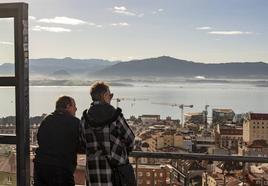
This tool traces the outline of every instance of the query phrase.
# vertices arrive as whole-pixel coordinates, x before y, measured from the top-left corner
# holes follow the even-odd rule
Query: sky
[[[29,40],[30,58],[62,58],[69,57],[81,59],[97,58],[102,59],[128,61],[134,59],[139,59],[162,56],[168,56],[197,62],[212,63],[235,62],[268,62],[268,0],[262,0],[141,0],[25,0],[29,5]],[[12,20],[0,19],[0,63],[14,61],[13,30]],[[16,2],[12,0],[0,0],[0,3]]]

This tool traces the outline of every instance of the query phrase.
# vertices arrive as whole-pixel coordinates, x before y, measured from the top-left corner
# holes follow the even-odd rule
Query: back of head
[[[73,104],[73,98],[69,96],[61,96],[61,98],[60,96],[56,102],[56,106],[55,111],[66,111],[67,107]]]
[[[91,97],[93,101],[101,101],[101,96],[109,90],[109,85],[102,81],[97,81],[99,82],[95,82],[92,86],[90,91]]]

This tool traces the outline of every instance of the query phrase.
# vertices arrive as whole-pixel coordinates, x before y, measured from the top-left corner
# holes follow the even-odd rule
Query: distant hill
[[[91,76],[94,77],[121,77],[125,78],[132,77],[186,77],[204,76],[208,78],[226,77],[229,78],[268,78],[268,64],[263,62],[256,62],[226,63],[212,64],[198,63],[190,61],[177,59],[167,56],[161,56],[161,57],[138,60],[134,60],[126,62],[112,62],[107,60],[95,59],[74,59],[70,58],[58,59],[51,58],[35,59],[30,60],[30,76],[38,75],[48,77],[61,78],[78,76],[78,77],[82,76],[87,77]],[[13,64],[7,63],[0,65],[0,74],[14,74],[14,68]]]
[[[127,62],[120,62],[114,65],[101,70],[96,72],[95,75],[102,76],[110,76],[133,77],[147,77],[151,76],[160,77],[193,77],[197,76],[214,77],[219,77],[242,78],[255,78],[268,77],[268,64],[263,62],[235,63],[227,63],[213,64],[197,63],[190,61],[182,60],[166,56],[165,56],[140,60],[135,60]]]
[[[6,63],[2,63],[4,64],[0,65],[0,75],[14,75],[15,70],[14,65],[15,64]]]
[[[52,76],[56,78],[62,78],[60,79],[71,77],[71,74],[69,73],[65,70],[60,70],[53,72]]]
[[[50,58],[36,59],[31,59],[30,62],[30,74],[49,75],[53,74],[53,75],[65,72],[65,76],[67,72],[67,74],[76,75],[89,75],[92,73],[110,66],[114,65],[115,63],[107,60],[95,59],[74,59],[67,57],[69,58],[59,59]]]
[[[111,62],[107,60],[95,59],[74,59],[67,57],[68,58],[60,59],[50,58],[34,59],[30,59],[29,66],[29,71],[31,75],[54,76],[58,76],[71,74],[72,75],[85,75],[87,76],[94,72],[95,72],[109,66],[116,64],[115,62]],[[5,64],[0,65],[0,74],[5,74],[3,75],[10,74],[14,74],[14,64],[7,63],[3,63]]]

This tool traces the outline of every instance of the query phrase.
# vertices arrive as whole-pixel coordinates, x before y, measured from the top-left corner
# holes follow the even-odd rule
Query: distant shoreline
[[[156,84],[169,84],[186,83],[193,84],[198,83],[202,84],[206,83],[211,84],[219,84],[217,83],[226,84],[247,84],[258,87],[268,87],[268,81],[266,80],[245,80],[217,79],[177,79],[149,80],[145,80],[147,79],[141,80],[136,80],[130,79],[126,81],[129,83],[124,83],[124,79],[120,80],[109,80],[111,81],[103,80],[108,82],[111,86],[131,87],[135,86],[131,83],[135,83]],[[44,80],[30,80],[30,86],[87,86],[91,85],[94,81],[87,80],[81,81],[83,80],[51,80],[48,79]]]
[[[88,86],[92,84],[94,82],[92,81],[88,81],[70,80],[30,80],[29,85],[32,86]],[[129,87],[134,85],[123,83],[112,82],[108,84],[112,86],[122,86]]]

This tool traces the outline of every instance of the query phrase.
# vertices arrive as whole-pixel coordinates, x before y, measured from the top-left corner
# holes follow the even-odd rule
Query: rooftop
[[[221,109],[216,108],[212,109],[213,111],[214,112],[218,112],[229,113],[234,111],[231,109]]]
[[[248,119],[253,120],[268,120],[268,114],[264,113],[250,113],[250,118]]]

